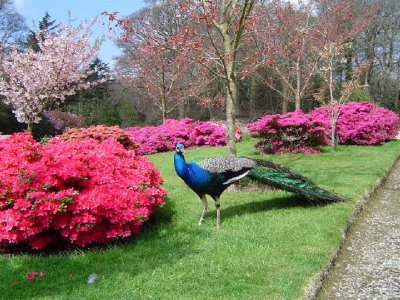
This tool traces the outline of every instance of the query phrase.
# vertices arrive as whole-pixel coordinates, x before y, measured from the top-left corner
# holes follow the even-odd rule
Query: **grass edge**
[[[328,277],[331,269],[335,266],[338,258],[342,251],[345,240],[347,239],[350,231],[355,222],[357,221],[359,216],[366,206],[374,197],[378,189],[384,184],[387,179],[392,173],[398,163],[400,163],[400,155],[398,155],[393,161],[386,171],[384,175],[378,179],[374,187],[365,193],[357,202],[350,216],[349,221],[345,228],[343,228],[341,240],[338,246],[329,259],[325,266],[319,271],[311,277],[309,281],[303,289],[304,294],[301,299],[306,300],[317,300],[320,293],[323,285],[325,281]]]

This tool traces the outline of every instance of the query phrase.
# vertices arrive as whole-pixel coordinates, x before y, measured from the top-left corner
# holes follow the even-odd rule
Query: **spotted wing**
[[[237,172],[244,170],[249,170],[256,166],[256,162],[251,159],[243,157],[225,156],[227,157],[220,157],[210,158],[205,161],[201,164],[202,168],[206,170],[211,173]]]

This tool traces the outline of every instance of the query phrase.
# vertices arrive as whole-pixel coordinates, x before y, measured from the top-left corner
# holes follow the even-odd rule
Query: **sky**
[[[119,12],[119,15],[128,15],[145,6],[144,0],[14,0],[14,4],[18,12],[25,18],[27,26],[34,30],[34,22],[37,28],[39,20],[40,21],[47,11],[50,15],[52,20],[66,23],[68,20],[68,12],[70,12],[72,19],[78,21],[89,20],[95,17],[99,14],[105,11],[110,12]],[[99,55],[100,59],[109,64],[112,65],[112,58],[119,55],[120,51],[111,40],[106,40],[103,44]],[[94,28],[94,35],[99,36],[107,32],[107,26],[101,26],[100,24]]]

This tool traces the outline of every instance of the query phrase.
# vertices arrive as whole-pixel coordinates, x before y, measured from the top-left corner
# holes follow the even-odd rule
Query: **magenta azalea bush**
[[[158,126],[132,127],[125,129],[133,142],[138,144],[140,146],[136,150],[139,155],[144,155],[173,150],[177,143],[181,143],[188,147],[198,145],[220,146],[225,145],[225,126],[221,123],[209,121],[195,121],[189,118],[186,118],[181,120],[167,119],[163,124]],[[238,129],[236,132],[236,139],[240,140],[242,136],[242,132]]]
[[[93,243],[105,243],[113,239],[127,236],[139,231],[141,225],[151,215],[153,208],[163,204],[166,192],[160,185],[163,181],[158,171],[147,158],[138,156],[132,151],[127,150],[112,137],[100,143],[91,139],[80,141],[65,141],[57,138],[45,145],[39,144],[28,134],[19,133],[0,141],[0,151],[2,155],[0,162],[0,243],[4,245],[27,243],[33,249],[42,249],[52,242],[63,240],[73,245],[84,246]]]
[[[399,130],[399,118],[397,114],[387,109],[375,105],[369,102],[351,102],[341,106],[337,124],[336,133],[339,137],[339,143],[344,144],[369,145],[378,145],[395,138]],[[327,133],[329,134],[331,130],[327,107],[323,107],[313,110],[310,114],[311,118],[323,124]]]
[[[248,124],[247,128],[253,137],[259,138],[261,140],[254,146],[259,149],[261,154],[296,153],[300,152],[309,153],[316,153],[320,151],[321,147],[327,143],[325,129],[320,121],[314,120],[311,116],[306,114],[301,111],[296,111],[285,114],[280,114],[268,115],[253,123]]]

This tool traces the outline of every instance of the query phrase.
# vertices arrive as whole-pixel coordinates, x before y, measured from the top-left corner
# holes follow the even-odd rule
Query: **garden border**
[[[336,263],[339,256],[342,252],[343,246],[345,241],[348,237],[350,231],[354,224],[358,219],[359,216],[366,206],[373,198],[378,190],[392,173],[396,166],[396,164],[400,162],[400,154],[394,160],[386,172],[382,177],[378,179],[374,187],[363,196],[357,203],[351,215],[350,220],[346,227],[342,230],[342,237],[339,245],[329,259],[326,265],[311,278],[308,283],[303,290],[304,290],[304,294],[302,299],[309,300],[314,300],[318,299],[319,294],[322,288],[324,282],[328,277],[329,272],[333,268]]]

